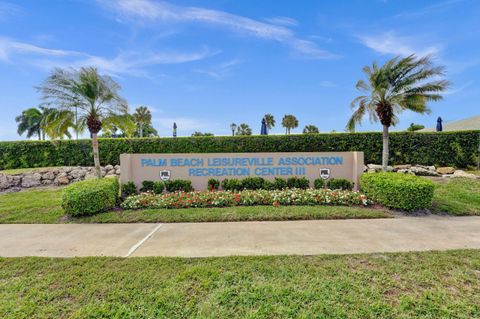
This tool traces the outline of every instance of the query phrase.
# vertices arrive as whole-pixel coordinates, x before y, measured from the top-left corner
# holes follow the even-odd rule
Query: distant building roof
[[[451,122],[447,123],[443,123],[443,131],[451,131],[472,130],[480,130],[480,115],[461,120]],[[436,127],[431,127],[433,128],[426,128],[419,131],[421,132],[432,132],[436,131]]]

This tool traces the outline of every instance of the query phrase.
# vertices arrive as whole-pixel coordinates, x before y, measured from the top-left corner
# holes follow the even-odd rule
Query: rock
[[[114,169],[115,168],[111,165],[107,165],[106,167],[105,165],[105,170],[108,171],[110,171]]]
[[[49,171],[45,172],[42,176],[42,180],[54,180],[55,178],[55,173],[54,175],[53,171]]]
[[[85,175],[85,180],[90,179],[92,179],[97,178],[96,174],[93,172],[89,172],[89,173]]]
[[[74,169],[76,170],[72,170],[69,174],[73,179],[80,179],[84,177],[88,173],[85,170],[81,169]]]
[[[42,175],[39,173],[34,173],[32,174],[27,174],[23,176],[21,186],[24,188],[29,188],[31,187],[40,186],[41,184]]]
[[[436,169],[436,172],[439,174],[444,175],[449,174],[453,174],[455,172],[455,168],[451,167],[440,167]]]
[[[120,169],[120,165],[115,165],[114,168],[115,170],[119,170]]]
[[[113,169],[109,171],[108,171],[106,175],[107,176],[115,176],[116,175],[116,171]]]
[[[53,184],[53,180],[46,179],[41,181],[42,185],[49,185]]]
[[[8,179],[7,175],[3,174],[0,174],[0,190],[2,190],[10,188],[10,183]]]
[[[54,182],[57,185],[66,185],[70,183],[70,179],[68,177],[67,173],[63,172],[65,173],[60,173],[56,178]]]
[[[420,176],[436,176],[440,175],[435,171],[437,170],[431,170],[426,167],[419,166],[415,166],[408,169],[414,174]]]
[[[411,168],[411,165],[409,164],[404,164],[402,165],[394,165],[393,168],[394,171],[405,170],[407,170]]]
[[[382,165],[374,164],[367,164],[367,168],[370,170],[381,171],[382,169]]]
[[[480,178],[480,176],[478,176],[474,174],[468,173],[462,170],[456,170],[453,174],[452,178],[453,177],[457,177],[466,178],[475,179]]]
[[[121,170],[120,169],[116,169],[115,173],[117,174],[115,175],[120,175],[121,174]]]
[[[408,169],[398,169],[396,172],[398,173],[409,174],[414,174]]]
[[[7,179],[10,185],[10,187],[17,187],[21,185],[22,180],[22,176],[16,175],[6,175],[7,177]]]

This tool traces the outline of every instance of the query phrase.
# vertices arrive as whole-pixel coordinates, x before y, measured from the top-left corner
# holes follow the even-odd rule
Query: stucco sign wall
[[[121,166],[121,183],[132,181],[139,187],[144,180],[163,180],[186,179],[191,180],[195,190],[207,190],[207,181],[211,178],[222,180],[228,178],[262,177],[266,179],[272,180],[276,177],[288,178],[294,176],[300,177],[304,176],[310,180],[311,186],[316,178],[345,178],[354,182],[357,187],[360,175],[363,171],[364,159],[363,152],[311,152],[277,153],[197,153],[175,154],[122,154],[120,158]]]

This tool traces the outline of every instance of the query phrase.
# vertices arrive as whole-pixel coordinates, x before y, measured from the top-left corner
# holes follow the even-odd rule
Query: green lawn
[[[243,257],[205,258],[199,259],[171,258],[107,258],[103,257],[62,259],[48,258],[24,258],[0,259],[0,318],[230,318],[480,318],[480,250],[463,250],[461,251],[359,255]]]
[[[116,211],[99,214],[91,217],[78,218],[71,220],[65,218],[61,207],[61,188],[38,188],[19,192],[0,195],[0,223],[49,223],[72,222],[116,223],[133,222],[203,222],[226,221],[269,220],[329,219],[354,218],[381,218],[390,216],[387,211],[376,209],[357,207],[335,206],[306,206],[284,207],[263,206],[243,207],[180,209],[169,210],[165,209],[145,210]]]
[[[453,178],[451,179],[437,181],[434,196],[433,211],[438,213],[442,212],[454,215],[480,215],[480,180]]]

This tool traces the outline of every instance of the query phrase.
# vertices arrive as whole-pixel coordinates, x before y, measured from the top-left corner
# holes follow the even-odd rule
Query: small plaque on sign
[[[160,178],[162,181],[166,181],[170,179],[171,174],[170,170],[161,170],[159,176],[160,174]]]
[[[329,178],[330,176],[330,169],[328,168],[321,168],[320,171],[320,177],[325,180]]]

